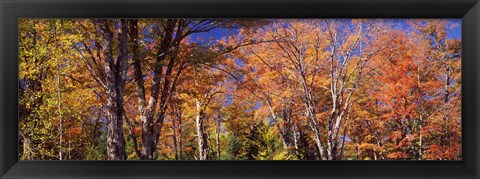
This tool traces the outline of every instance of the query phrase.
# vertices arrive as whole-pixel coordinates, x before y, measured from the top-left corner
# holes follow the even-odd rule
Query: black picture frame
[[[1,43],[0,84],[0,178],[177,178],[352,178],[472,178],[480,178],[480,88],[480,0],[311,0],[184,0],[143,0],[139,1],[129,0],[37,0],[0,0]],[[18,82],[18,18],[176,18],[351,18],[462,18],[462,46],[463,50],[462,69],[462,136],[463,161],[458,161],[18,161],[18,96],[17,92]]]

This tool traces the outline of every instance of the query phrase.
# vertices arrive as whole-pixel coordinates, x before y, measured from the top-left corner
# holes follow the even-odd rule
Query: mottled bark
[[[207,160],[208,154],[209,149],[208,148],[207,136],[205,132],[204,131],[203,121],[204,115],[204,110],[200,101],[197,100],[196,105],[197,112],[196,121],[197,138],[198,142],[199,156],[199,160]]]
[[[19,131],[20,136],[22,140],[22,154],[20,158],[20,159],[25,160],[33,160],[34,152],[33,153],[32,143],[31,139],[25,135],[24,135],[22,131]]]
[[[293,126],[292,131],[293,129],[292,133],[293,131],[293,141],[295,152],[298,157],[299,154],[299,144],[300,136],[300,132],[298,131],[297,130],[298,127],[297,126]]]
[[[123,130],[123,119],[125,114],[123,112],[123,98],[124,94],[125,80],[127,73],[128,64],[127,37],[127,28],[125,20],[121,20],[113,23],[118,23],[119,28],[118,32],[112,32],[110,27],[109,20],[98,20],[97,22],[99,25],[101,34],[103,38],[101,44],[104,49],[105,61],[104,69],[106,77],[106,89],[107,101],[106,106],[107,110],[106,115],[107,121],[107,156],[108,160],[126,160],[125,146],[125,142]],[[119,53],[115,61],[113,55],[114,51],[113,47],[114,37],[115,37],[114,33],[118,33],[119,48],[118,46]]]

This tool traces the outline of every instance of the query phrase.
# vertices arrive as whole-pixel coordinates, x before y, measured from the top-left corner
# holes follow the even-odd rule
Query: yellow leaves
[[[375,137],[371,135],[367,135],[364,139],[366,141],[370,141]]]
[[[289,156],[287,151],[280,151],[276,153],[275,154],[272,159],[273,160],[289,160],[290,158],[290,156]]]
[[[289,139],[299,134],[300,145],[309,150],[314,146],[312,126],[308,117],[315,118],[319,128],[322,142],[328,140],[329,121],[334,114],[340,121],[340,128],[334,142],[341,142],[345,130],[345,158],[362,160],[387,159],[412,159],[412,151],[419,147],[419,132],[422,132],[423,141],[436,144],[443,135],[441,130],[448,130],[446,141],[452,141],[449,147],[422,144],[429,159],[437,155],[447,158],[456,158],[459,151],[452,147],[459,145],[461,120],[458,95],[461,91],[461,40],[449,39],[446,23],[434,20],[420,21],[413,20],[410,27],[415,30],[405,31],[385,22],[362,19],[345,20],[275,20],[258,28],[242,29],[238,34],[226,36],[215,42],[209,41],[202,45],[197,43],[193,37],[180,40],[178,48],[161,63],[166,66],[169,61],[174,59],[173,78],[166,78],[166,67],[162,68],[159,91],[167,93],[166,117],[158,152],[162,159],[174,159],[173,136],[179,134],[178,129],[183,128],[183,150],[185,155],[195,156],[195,119],[199,111],[203,112],[205,130],[214,144],[218,120],[222,122],[220,129],[220,144],[223,149],[232,138],[226,137],[228,133],[234,133],[236,138],[255,138],[255,144],[243,141],[239,144],[261,147],[255,155],[256,159],[282,160],[306,157],[290,155],[294,149],[290,143],[284,150],[280,134],[286,128]],[[31,133],[43,141],[53,140],[47,136],[48,131],[58,128],[60,111],[68,127],[67,131],[74,135],[71,139],[80,139],[79,126],[86,124],[85,131],[93,131],[91,124],[98,118],[102,118],[105,94],[101,85],[97,83],[90,72],[99,72],[99,80],[104,80],[103,71],[105,54],[96,42],[99,38],[95,24],[90,20],[37,20],[33,21],[21,20],[19,24],[20,33],[19,78],[28,81],[28,89],[22,97],[22,109],[34,108],[27,118],[49,128]],[[139,39],[139,55],[141,59],[145,84],[147,104],[150,99],[154,66],[159,44],[163,37],[155,34],[157,20],[141,20]],[[139,137],[142,133],[133,68],[129,68],[123,104],[128,117],[134,125],[133,133]],[[185,65],[174,91],[164,91],[163,84],[169,79],[173,79],[182,65]],[[450,102],[444,103],[444,74],[448,70],[454,80],[447,91],[451,94]],[[225,50],[231,50],[238,45],[261,41],[265,42],[247,45],[228,53],[217,56]],[[24,132],[37,124],[32,122],[19,124]],[[372,23],[375,29],[367,33],[365,38],[363,33]],[[432,40],[440,40],[440,48],[432,44]],[[136,153],[129,151],[129,160],[135,157]],[[198,100],[201,104],[201,111],[195,107]],[[305,113],[310,106],[314,115]],[[351,91],[352,95],[348,106],[347,98]],[[84,60],[94,66],[88,68]],[[134,62],[129,53],[129,64]],[[60,77],[60,87],[55,81]],[[182,118],[181,128],[179,123],[177,118]],[[33,90],[34,82],[40,82]],[[110,28],[114,31],[115,25],[110,24]],[[52,131],[57,137],[60,132]],[[34,99],[42,99],[37,104]],[[114,52],[118,47],[115,41]]]

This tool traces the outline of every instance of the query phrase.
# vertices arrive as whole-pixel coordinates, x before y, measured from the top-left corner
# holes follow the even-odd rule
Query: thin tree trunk
[[[305,107],[306,105],[306,114],[309,121],[310,126],[314,133],[314,138],[316,145],[318,149],[319,155],[322,160],[326,160],[328,159],[324,152],[323,145],[321,141],[321,136],[320,132],[319,125],[315,116],[314,104],[313,106],[311,97],[307,96],[306,102]]]
[[[298,140],[299,142],[300,133],[301,132],[297,131],[296,130],[297,127],[294,127],[293,129],[293,133],[294,147],[296,155],[298,156],[299,154],[298,149],[299,151],[299,147]]]
[[[310,125],[314,133],[314,138],[319,154],[320,158],[323,160],[327,160],[327,157],[326,157],[324,152],[323,145],[320,138],[320,132],[317,126],[318,124],[314,120],[316,119],[310,119]]]
[[[420,127],[419,132],[419,160],[423,160],[423,150],[422,152],[423,144],[422,132],[423,124],[423,118],[421,114],[420,116],[420,123],[419,127],[420,125],[419,129]]]
[[[179,113],[178,120],[179,124],[178,125],[179,129],[178,127],[179,137],[179,156],[180,160],[183,160],[183,150],[182,133],[182,113],[181,109]]]
[[[216,152],[217,160],[220,160],[220,134],[221,130],[220,129],[221,125],[221,121],[219,116],[217,120],[216,131]]]
[[[62,146],[63,142],[63,133],[62,122],[63,124],[62,118],[61,101],[61,94],[60,71],[60,59],[57,59],[57,87],[58,103],[59,121],[59,156],[59,160],[62,160],[63,158]]]
[[[445,114],[442,119],[442,126],[441,130],[442,132],[441,139],[440,139],[442,147],[446,147],[447,139],[446,140],[447,126],[448,112],[449,112],[447,107],[445,110]],[[444,96],[444,106],[447,106],[449,102],[450,93],[449,88],[451,80],[448,71],[449,71],[449,67],[444,67],[446,68],[445,77],[446,75],[444,90],[445,95]]]
[[[178,152],[177,137],[176,133],[177,131],[177,127],[179,126],[176,126],[175,121],[175,117],[173,117],[172,120],[172,128],[173,132],[172,136],[173,142],[174,148],[173,146],[174,150],[175,160],[178,160]]]
[[[281,138],[284,150],[284,151],[288,152],[289,151],[289,147],[288,134],[287,136],[288,130],[285,124],[283,126],[283,128],[282,128],[279,120],[272,106],[270,101],[267,98],[266,102],[268,106],[273,119],[275,122],[279,131],[279,132]],[[283,118],[283,119],[285,123],[286,114],[285,116],[285,112]]]
[[[346,135],[347,128],[345,128],[343,133],[342,142],[341,144],[340,151],[338,159],[341,160],[343,156],[344,147]]]
[[[419,119],[419,153],[418,151],[419,160],[422,160],[423,158],[423,150],[422,152],[423,145],[422,132],[423,124],[423,120],[422,109],[419,109],[419,114],[420,112]],[[422,93],[421,83],[420,70],[420,65],[418,65],[417,68],[417,82],[418,88],[420,92],[421,95]],[[420,98],[419,107],[422,107],[421,99]]]
[[[199,154],[199,160],[207,160],[208,154],[208,145],[206,137],[207,137],[205,133],[204,134],[203,123],[204,111],[203,111],[201,102],[198,100],[197,99],[196,104],[197,113],[196,120],[197,135]]]
[[[72,159],[71,158],[71,132],[69,129],[68,134],[68,148],[67,152],[68,150],[68,154],[67,157],[68,155],[68,160]]]

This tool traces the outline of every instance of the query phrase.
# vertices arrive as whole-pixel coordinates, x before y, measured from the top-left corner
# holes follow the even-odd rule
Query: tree
[[[76,34],[71,32],[75,29],[74,22],[69,20],[43,20],[19,20],[20,34],[25,37],[20,40],[19,65],[20,69],[19,76],[19,123],[20,143],[22,147],[20,156],[24,159],[32,160],[37,159],[53,160],[52,159],[65,160],[83,158],[90,139],[89,129],[98,124],[98,120],[92,115],[91,111],[98,107],[98,101],[91,89],[91,83],[87,82],[89,77],[81,73],[86,69],[78,60],[72,47],[80,37]],[[82,98],[81,102],[76,99]]]
[[[428,71],[424,73],[433,73],[430,78],[433,78],[438,85],[434,88],[436,93],[431,96],[441,103],[437,103],[437,108],[433,113],[428,116],[428,120],[433,120],[426,125],[425,133],[429,137],[433,137],[429,141],[436,141],[429,144],[426,151],[426,159],[440,159],[438,160],[458,158],[461,157],[461,107],[460,103],[461,99],[461,43],[460,39],[452,39],[448,37],[448,31],[457,25],[444,20],[427,20],[422,22],[411,22],[412,26],[417,30],[418,34],[416,37],[426,53],[424,59],[436,68],[434,72]]]
[[[20,19],[19,27],[19,118],[20,158],[28,160],[78,160],[83,159],[106,160],[362,160],[461,160],[461,42],[456,32],[458,21],[442,19],[389,20],[343,19],[276,19],[272,20],[206,19]]]
[[[362,48],[362,45],[368,45],[375,28],[374,22],[352,21],[347,28],[346,22],[338,22],[333,20],[317,21],[289,21],[281,20],[265,28],[257,33],[257,38],[266,38],[272,42],[252,46],[246,53],[248,58],[253,59],[259,64],[264,65],[270,74],[274,74],[275,80],[280,81],[294,93],[298,94],[304,106],[305,115],[314,134],[314,139],[317,146],[319,159],[332,160],[338,158],[341,138],[339,133],[353,102],[352,98],[354,91],[358,88],[369,60],[381,49],[373,47],[369,48]],[[322,139],[322,128],[327,128],[327,139]],[[318,120],[318,115],[327,117],[327,121]],[[268,96],[267,105],[272,105]],[[277,86],[268,84],[274,88]]]
[[[123,131],[123,121],[126,114],[123,109],[125,90],[125,82],[127,77],[128,63],[128,42],[127,29],[128,25],[126,20],[106,19],[79,22],[79,26],[91,32],[84,35],[83,41],[79,42],[82,47],[77,47],[77,49],[82,56],[85,64],[89,67],[88,70],[101,88],[105,95],[105,103],[108,135],[107,133],[107,158],[110,160],[126,160],[125,145],[125,141]],[[118,42],[117,46],[113,45]],[[82,54],[87,52],[87,55]]]

